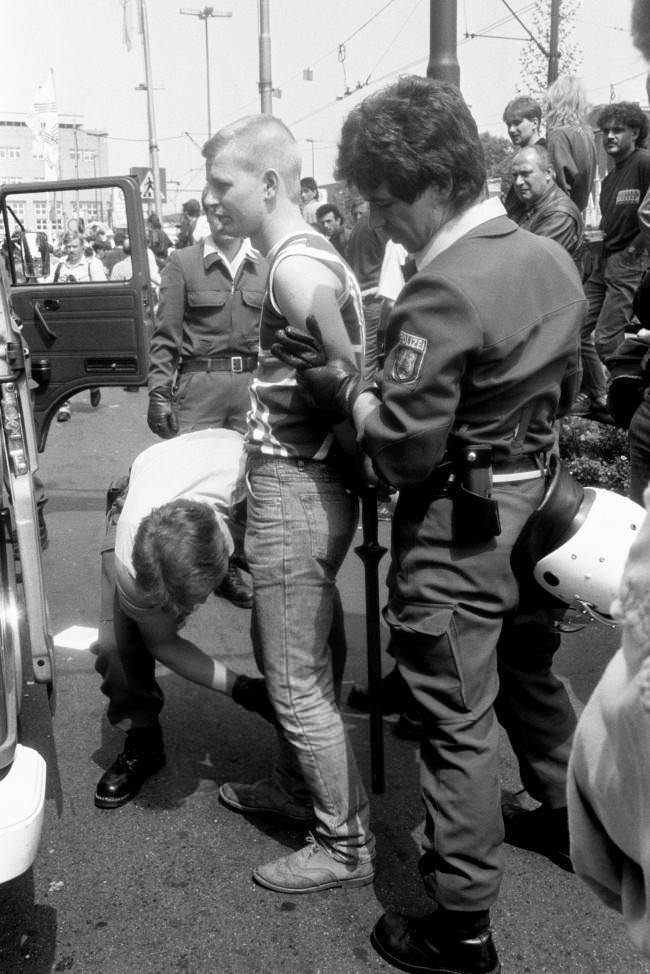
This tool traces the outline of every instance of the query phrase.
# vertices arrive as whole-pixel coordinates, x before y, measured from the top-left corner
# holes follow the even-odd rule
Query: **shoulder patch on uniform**
[[[424,358],[429,344],[428,340],[401,330],[395,353],[395,357],[391,372],[391,378],[396,382],[410,382],[418,379],[421,371]]]

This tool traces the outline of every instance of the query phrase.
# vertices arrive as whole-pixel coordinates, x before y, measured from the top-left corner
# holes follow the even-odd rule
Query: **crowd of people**
[[[566,607],[512,567],[515,544],[544,500],[557,446],[557,418],[570,414],[608,421],[607,370],[626,333],[639,330],[632,303],[648,260],[644,221],[650,211],[650,161],[645,114],[628,102],[608,104],[596,120],[613,167],[601,184],[602,243],[596,254],[584,237],[584,212],[595,174],[595,150],[582,90],[575,79],[561,79],[547,92],[545,137],[541,103],[518,96],[503,113],[514,148],[504,199],[487,196],[485,163],[476,124],[458,89],[446,82],[408,76],[363,100],[346,118],[340,135],[337,174],[356,194],[349,228],[338,206],[320,200],[315,180],[301,177],[299,145],[289,129],[273,115],[250,115],[223,128],[203,145],[207,180],[200,200],[188,200],[174,250],[151,219],[149,244],[161,279],[149,368],[147,422],[161,441],[139,455],[111,507],[102,552],[102,607],[97,659],[110,722],[125,732],[124,748],[98,782],[94,803],[103,810],[122,807],[165,762],[155,661],[265,717],[277,737],[277,759],[266,779],[221,783],[218,797],[227,810],[309,831],[304,846],[270,862],[251,864],[255,882],[273,892],[302,894],[371,884],[377,867],[371,809],[339,706],[347,648],[337,575],[358,528],[358,497],[370,488],[393,496],[391,561],[385,615],[394,667],[382,685],[382,708],[409,711],[420,748],[421,795],[426,815],[419,872],[435,909],[423,917],[387,912],[372,929],[371,944],[388,963],[404,971],[495,974],[501,969],[489,921],[503,875],[503,841],[541,853],[569,872],[575,868],[609,904],[634,917],[633,940],[645,950],[650,938],[638,919],[646,866],[640,830],[608,802],[608,792],[619,795],[639,740],[614,741],[606,790],[594,772],[593,739],[609,716],[604,699],[638,674],[643,689],[635,709],[647,720],[646,616],[649,528],[638,535],[616,612],[626,623],[624,648],[576,736],[577,715],[564,685],[552,671]],[[185,619],[214,592],[251,611],[251,644],[259,678],[234,673],[179,633]],[[537,807],[502,804],[498,763],[499,725],[505,729],[518,762],[522,785]],[[92,274],[97,259],[70,248],[65,272]],[[128,256],[128,240],[121,239],[122,257],[108,270],[111,280]]]

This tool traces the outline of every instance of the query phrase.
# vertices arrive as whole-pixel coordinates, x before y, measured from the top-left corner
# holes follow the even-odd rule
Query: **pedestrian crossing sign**
[[[141,200],[144,202],[153,202],[155,199],[155,186],[152,167],[131,167],[130,174],[137,179],[139,186]],[[161,202],[166,202],[166,170],[162,168],[159,171]]]
[[[142,200],[151,200],[155,199],[153,174],[151,170],[147,170],[140,184],[140,194]]]

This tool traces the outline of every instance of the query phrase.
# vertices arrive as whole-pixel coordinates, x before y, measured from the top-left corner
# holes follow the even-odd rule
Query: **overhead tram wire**
[[[398,68],[394,69],[378,78],[367,83],[372,86],[391,80],[396,76],[402,74],[428,62],[428,52],[420,57]],[[309,113],[288,123],[291,127],[309,120],[337,104],[341,99],[337,97]],[[514,18],[506,16],[480,30],[481,37],[485,32],[493,30],[506,24]],[[535,3],[529,3],[516,12],[520,15],[528,12],[535,7]],[[458,47],[468,43],[474,39],[479,34],[474,34],[458,41]],[[356,94],[359,89],[354,89],[350,95]]]
[[[303,62],[315,67],[334,55],[338,56],[341,45],[345,46],[351,39],[355,37],[375,20],[388,8],[394,4],[397,0],[388,0],[385,4],[362,24],[333,48],[323,54],[314,60],[302,58]],[[253,106],[258,104],[252,100],[247,102],[232,112],[229,117],[232,119],[238,118]],[[298,69],[295,73],[284,79],[281,79],[278,83],[278,87],[283,88],[287,88],[293,81],[302,77],[302,69]]]
[[[419,6],[422,4],[423,0],[416,0],[411,10],[397,32],[392,38],[382,54],[372,67],[366,78],[365,85],[368,85],[376,69],[383,59],[402,33],[414,15]]]

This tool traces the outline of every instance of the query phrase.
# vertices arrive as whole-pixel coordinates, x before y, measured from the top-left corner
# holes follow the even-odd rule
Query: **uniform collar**
[[[256,260],[258,255],[252,246],[248,238],[244,239],[240,248],[236,255],[230,261],[216,244],[212,236],[210,235],[203,239],[203,259],[207,267],[211,266],[218,259],[229,269],[234,266],[239,266],[245,259]]]
[[[436,257],[447,249],[460,238],[482,224],[497,217],[506,215],[504,207],[498,197],[492,197],[475,204],[449,220],[433,238],[419,251],[410,256],[414,259],[418,271],[428,264]]]

